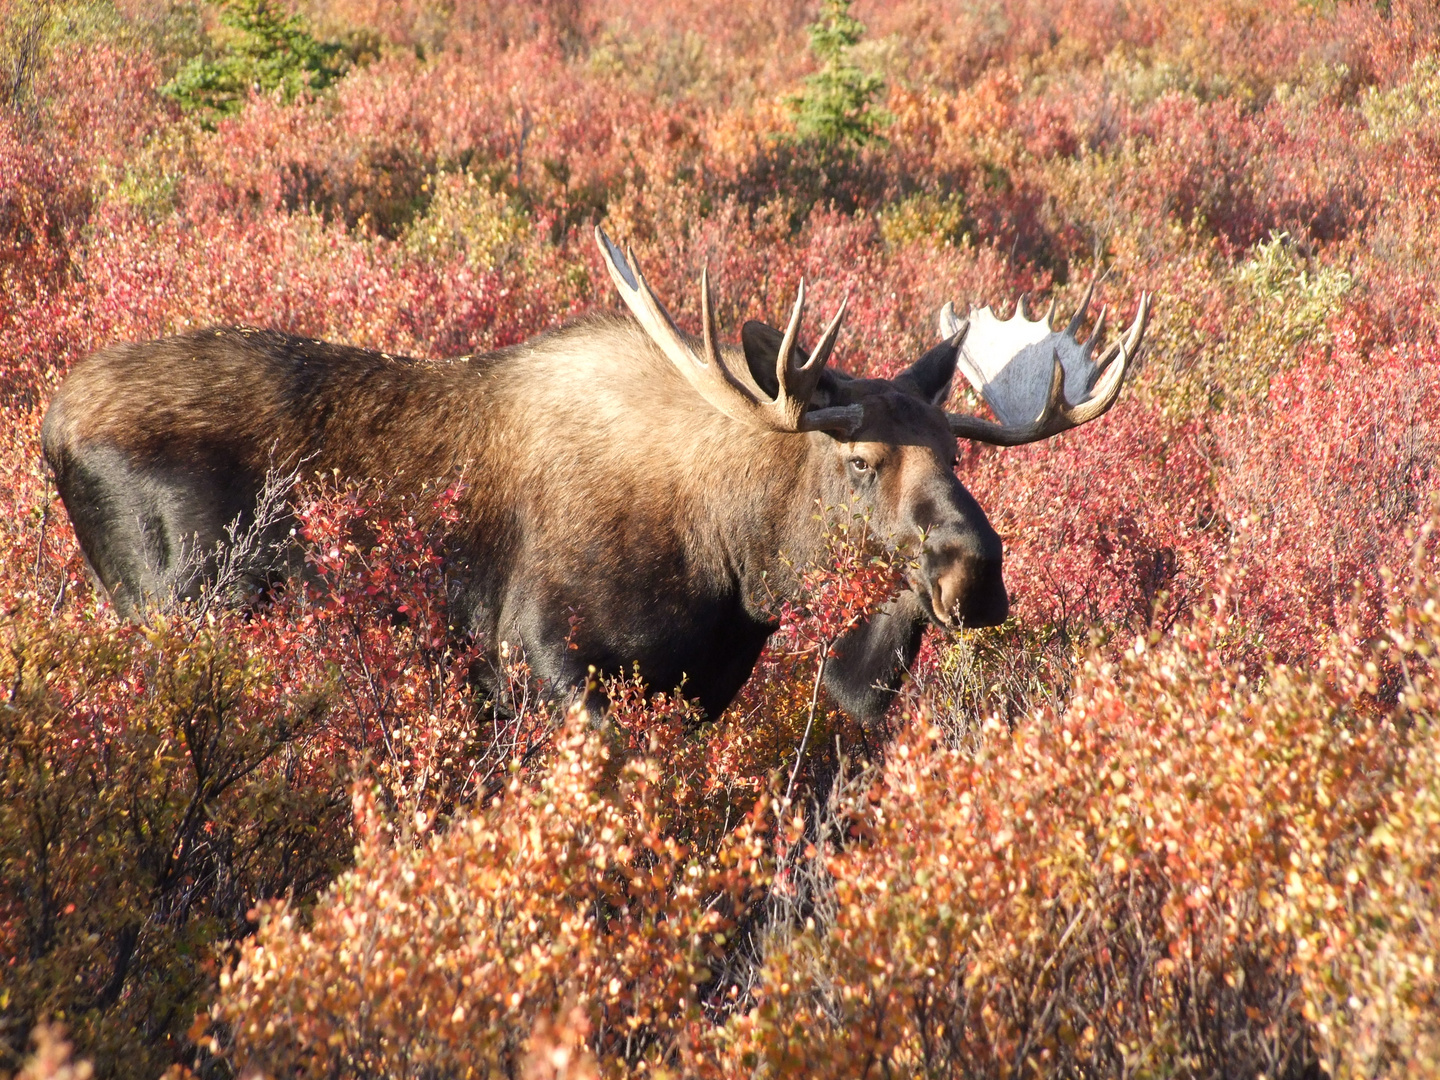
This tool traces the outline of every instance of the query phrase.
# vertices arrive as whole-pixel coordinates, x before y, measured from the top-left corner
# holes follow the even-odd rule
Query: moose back
[[[796,341],[804,303],[803,282],[786,329],[746,322],[739,347],[719,343],[706,274],[701,277],[703,328],[698,340],[676,327],[635,264],[597,228],[601,256],[633,317],[593,314],[520,345],[450,361],[421,361],[250,328],[220,328],[99,351],[75,366],[52,401],[43,424],[43,449],[89,565],[122,614],[201,590],[227,537],[252,524],[268,475],[300,466],[404,493],[459,474],[466,480],[446,549],[453,554],[457,624],[491,648],[504,639],[522,646],[534,672],[561,695],[581,692],[592,674],[638,671],[654,690],[683,687],[712,718],[726,707],[750,674],[775,623],[768,599],[823,548],[827,527],[816,505],[867,515],[872,534],[915,560],[911,586],[843,637],[827,669],[826,686],[847,711],[867,722],[883,715],[929,624],[950,628],[995,625],[1008,617],[1000,538],[956,476],[957,437],[1007,445],[1043,439],[1096,417],[1113,405],[1145,330],[1148,296],[1127,334],[1095,361],[1104,315],[1083,344],[1075,336],[1091,294],[1064,332],[1018,311],[1003,323],[985,308],[960,321],[948,304],[941,316],[942,340],[893,380],[852,378],[826,366],[844,318],[843,304],[809,353]],[[997,422],[943,411],[958,366],[986,400]]]

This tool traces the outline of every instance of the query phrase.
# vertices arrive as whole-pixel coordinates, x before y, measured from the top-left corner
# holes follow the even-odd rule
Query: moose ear
[[[778,353],[783,341],[783,333],[763,322],[752,320],[744,324],[741,331],[741,340],[749,371],[757,386],[772,399],[778,395],[777,362]],[[825,408],[839,403],[837,396],[840,384],[851,378],[827,365],[820,376],[819,381],[811,395],[809,405],[813,408]],[[806,363],[810,355],[796,345],[800,364]]]
[[[750,373],[758,387],[772,398],[778,397],[777,359],[779,350],[783,342],[782,332],[760,321],[751,320],[744,323],[741,332],[742,346]]]
[[[914,364],[892,380],[896,387],[921,398],[939,407],[943,407],[950,395],[958,358],[960,340],[957,336],[936,345],[923,354]]]

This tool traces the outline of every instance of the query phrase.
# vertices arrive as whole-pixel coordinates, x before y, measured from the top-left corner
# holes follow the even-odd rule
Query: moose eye
[[[865,473],[871,471],[872,467],[869,462],[862,458],[858,457],[850,458],[849,465],[856,473]]]

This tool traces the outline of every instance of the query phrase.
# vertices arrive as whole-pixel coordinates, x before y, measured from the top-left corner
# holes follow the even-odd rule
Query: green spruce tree
[[[268,93],[280,89],[288,103],[306,89],[319,92],[339,77],[346,67],[340,44],[320,42],[310,34],[299,15],[290,15],[277,0],[222,0],[220,20],[230,33],[215,58],[196,57],[183,67],[161,91],[176,100],[185,111],[200,112],[210,120],[218,116],[238,113],[250,91]]]
[[[788,99],[796,122],[797,139],[826,151],[842,152],[884,139],[879,130],[891,121],[889,114],[876,103],[886,88],[880,75],[862,70],[852,59],[852,49],[862,40],[866,27],[850,13],[851,0],[825,0],[819,20],[808,27],[811,53],[819,63],[819,70],[805,79],[805,89]]]

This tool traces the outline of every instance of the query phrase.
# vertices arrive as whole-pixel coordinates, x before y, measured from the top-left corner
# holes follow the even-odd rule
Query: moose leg
[[[918,653],[925,629],[930,620],[921,600],[913,591],[906,590],[840,639],[833,650],[835,654],[826,666],[825,687],[843,709],[867,728],[872,728],[881,722],[893,701],[900,682]]]

